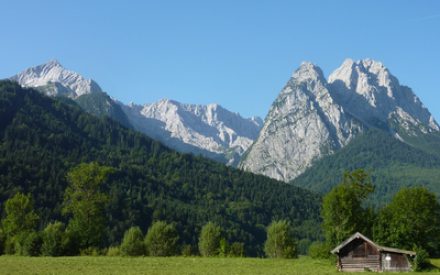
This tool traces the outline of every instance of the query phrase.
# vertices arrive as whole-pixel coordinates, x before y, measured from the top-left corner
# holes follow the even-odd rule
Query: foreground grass
[[[167,258],[145,257],[132,258],[126,257],[61,257],[57,258],[47,257],[34,257],[0,256],[0,274],[182,274],[267,274],[342,274],[337,272],[333,263],[323,260],[315,260],[305,257],[293,260],[281,260],[248,258],[211,258],[189,257],[173,257]],[[433,260],[434,265],[440,264],[440,260]],[[420,273],[404,273],[407,274],[422,274]]]

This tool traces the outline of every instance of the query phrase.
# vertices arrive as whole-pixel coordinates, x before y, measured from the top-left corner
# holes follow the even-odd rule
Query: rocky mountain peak
[[[338,151],[367,129],[372,128],[383,130],[390,134],[390,138],[394,137],[404,140],[409,135],[417,135],[439,130],[438,124],[410,88],[400,85],[399,81],[381,62],[370,59],[355,61],[351,59],[346,59],[341,66],[330,75],[328,82],[324,77],[321,69],[310,62],[304,62],[293,74],[272,105],[259,136],[240,163],[240,167],[255,173],[259,173],[279,180],[290,181],[310,167],[314,161]]]
[[[241,168],[280,180],[289,181],[306,170],[313,161],[333,152],[347,144],[355,134],[361,131],[361,126],[357,121],[345,113],[343,109],[333,98],[321,69],[309,62],[304,62],[293,74],[291,78],[275,100],[271,107],[259,136],[240,164]]]
[[[430,113],[423,105],[420,100],[413,92],[410,88],[401,85],[398,80],[381,62],[370,59],[355,61],[348,59],[329,76],[329,82],[333,95],[337,100],[345,109],[371,126],[377,126],[377,121],[384,125],[390,124],[390,120],[396,120],[394,124],[410,123],[412,126],[406,129],[412,128],[416,128],[425,133],[429,131],[438,131],[439,127]],[[396,129],[390,129],[390,131],[396,131]],[[417,134],[413,130],[411,134]]]
[[[292,80],[293,79],[299,82],[303,81],[314,80],[320,81],[324,80],[325,82],[325,78],[321,69],[317,66],[310,62],[302,62],[299,68],[293,72],[292,76]]]
[[[61,94],[72,98],[76,98],[84,94],[87,94],[95,92],[102,92],[102,90],[96,82],[90,79],[87,79],[75,72],[66,69],[56,60],[52,60],[44,64],[29,68],[14,76],[10,79],[18,82],[21,86],[28,87],[37,87],[46,94],[53,96]],[[57,86],[53,84],[57,82]]]

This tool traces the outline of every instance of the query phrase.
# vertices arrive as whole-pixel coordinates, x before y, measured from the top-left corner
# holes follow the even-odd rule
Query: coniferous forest
[[[196,156],[178,153],[143,135],[126,128],[108,118],[98,118],[86,113],[74,102],[64,98],[49,98],[32,89],[25,89],[10,81],[1,81],[0,87],[0,208],[5,220],[6,201],[18,194],[26,194],[16,200],[26,201],[24,196],[31,201],[36,214],[35,230],[40,231],[68,227],[75,213],[66,206],[66,201],[73,200],[66,191],[69,181],[69,173],[84,164],[92,163],[110,169],[98,191],[106,196],[103,205],[103,234],[97,248],[103,248],[121,244],[125,231],[134,226],[144,232],[157,221],[164,221],[173,226],[179,234],[178,246],[189,251],[196,251],[202,227],[210,221],[221,227],[222,241],[236,246],[238,250],[242,247],[245,255],[256,256],[263,255],[267,227],[273,220],[284,220],[292,226],[295,239],[307,244],[320,238],[320,197],[306,190],[261,176],[245,172]]]

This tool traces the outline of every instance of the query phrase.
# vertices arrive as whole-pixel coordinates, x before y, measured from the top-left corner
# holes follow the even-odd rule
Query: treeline
[[[352,172],[346,172],[341,183],[332,189],[324,198],[321,213],[323,220],[322,226],[325,237],[325,243],[314,243],[309,249],[309,254],[313,257],[328,257],[331,250],[353,234],[359,232],[370,237],[378,244],[396,248],[416,251],[419,257],[426,258],[430,255],[436,257],[440,256],[440,205],[435,194],[421,186],[402,188],[398,191],[389,204],[377,209],[370,208],[365,202],[374,191],[374,186],[369,175],[363,170],[359,169]],[[424,263],[419,261],[419,265]]]
[[[198,237],[198,246],[196,251],[191,245],[180,242],[181,235],[174,224],[156,220],[149,228],[145,236],[139,226],[133,226],[126,230],[120,244],[116,246],[105,247],[105,240],[108,236],[108,226],[105,213],[109,197],[102,191],[102,186],[114,169],[94,163],[81,164],[70,171],[67,176],[69,184],[65,191],[62,212],[68,219],[67,225],[59,221],[52,221],[42,231],[37,230],[39,217],[34,208],[32,197],[19,192],[6,201],[4,217],[0,223],[0,253],[33,256],[90,255],[127,256],[168,256],[179,255],[224,256],[243,257],[245,253],[245,244],[241,242],[229,243],[224,234],[226,232],[218,225],[210,221],[203,226]],[[297,256],[298,250],[292,225],[286,220],[272,222],[268,227],[264,250],[267,257],[278,258],[292,258]]]
[[[49,232],[61,227],[69,228],[74,209],[65,206],[65,195],[68,182],[66,174],[81,163],[96,162],[113,170],[100,188],[106,196],[105,219],[105,237],[98,247],[102,248],[119,245],[126,230],[137,225],[144,233],[156,221],[163,221],[174,225],[179,234],[179,245],[190,245],[192,251],[197,251],[198,238],[204,225],[210,221],[222,227],[222,235],[228,244],[244,243],[244,255],[263,256],[266,237],[266,227],[274,220],[285,220],[294,225],[293,235],[298,241],[298,250],[303,253],[310,242],[320,238],[319,213],[321,198],[311,192],[264,177],[245,172],[199,157],[175,152],[141,134],[128,129],[109,119],[95,117],[86,113],[75,103],[66,99],[51,99],[31,89],[24,89],[10,81],[0,81],[0,209],[5,219],[5,202],[17,193],[28,194],[33,198],[35,213],[39,217],[35,230],[41,232],[51,225]]]
[[[440,186],[437,181],[440,177],[440,156],[433,148],[430,153],[414,145],[410,145],[397,139],[386,132],[378,130],[370,129],[355,139],[346,146],[331,156],[327,156],[317,161],[314,165],[293,181],[293,184],[322,194],[326,194],[336,185],[341,182],[343,173],[347,170],[352,171],[358,169],[363,169],[369,172],[374,182],[375,188],[375,192],[367,198],[369,204],[377,206],[382,206],[389,202],[398,190],[402,187],[407,187],[417,185],[423,185],[437,194],[440,194]],[[419,136],[416,138],[422,140],[426,138],[436,139],[439,144],[440,136],[432,134]]]

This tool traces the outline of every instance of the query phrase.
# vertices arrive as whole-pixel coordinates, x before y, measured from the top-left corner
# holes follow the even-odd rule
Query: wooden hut
[[[357,232],[330,252],[337,255],[337,266],[339,271],[346,271],[350,272],[357,271],[374,271],[378,272],[389,271],[411,271],[411,264],[408,257],[415,257],[416,252],[403,250],[381,246],[375,243],[360,233]]]

